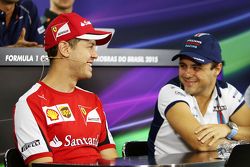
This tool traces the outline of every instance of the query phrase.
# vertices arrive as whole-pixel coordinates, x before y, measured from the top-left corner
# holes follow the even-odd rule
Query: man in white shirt
[[[186,41],[180,53],[174,56],[172,60],[179,58],[179,76],[169,81],[160,91],[155,109],[154,117],[149,134],[148,142],[150,155],[157,155],[173,153],[180,153],[194,151],[205,151],[216,150],[218,145],[223,142],[233,140],[246,140],[250,141],[250,109],[246,104],[243,95],[234,87],[230,84],[217,79],[222,69],[223,65],[221,55],[221,49],[219,44],[215,37],[207,33],[197,33]]]

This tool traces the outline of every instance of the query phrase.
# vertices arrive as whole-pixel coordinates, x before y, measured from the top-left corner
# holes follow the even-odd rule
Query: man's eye
[[[201,69],[201,67],[199,66],[195,66],[192,68],[196,71],[202,70]]]

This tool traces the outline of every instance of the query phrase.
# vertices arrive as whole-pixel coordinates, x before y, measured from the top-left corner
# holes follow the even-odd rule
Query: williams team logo
[[[199,47],[202,43],[202,41],[192,39],[188,39],[185,44],[185,47],[190,48],[195,48]]]
[[[222,112],[223,110],[227,110],[227,106],[225,105],[221,106],[217,105],[219,106],[213,106],[213,112]]]

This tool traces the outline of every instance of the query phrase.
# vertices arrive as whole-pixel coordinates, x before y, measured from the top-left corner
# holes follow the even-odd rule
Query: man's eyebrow
[[[195,64],[191,64],[191,66],[196,67],[198,66],[199,67],[203,66],[203,64],[197,63],[193,63]],[[183,62],[179,62],[179,65],[185,65],[187,64]]]
[[[196,64],[192,64],[192,66],[203,66],[203,65],[199,63],[194,63]]]

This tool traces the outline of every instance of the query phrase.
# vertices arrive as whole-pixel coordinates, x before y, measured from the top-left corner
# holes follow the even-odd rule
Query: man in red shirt
[[[30,165],[35,162],[50,162],[95,164],[99,158],[110,159],[117,157],[117,153],[115,149],[115,144],[108,128],[104,111],[100,100],[94,93],[84,90],[76,86],[78,80],[87,79],[92,78],[92,66],[93,62],[98,56],[96,50],[96,45],[103,45],[110,41],[112,34],[109,32],[95,30],[90,21],[82,17],[75,13],[69,13],[60,15],[51,22],[45,32],[45,49],[50,59],[50,67],[48,73],[43,80],[37,83],[19,99],[15,106],[14,115],[14,124],[15,136],[18,148],[22,154],[26,164]]]

